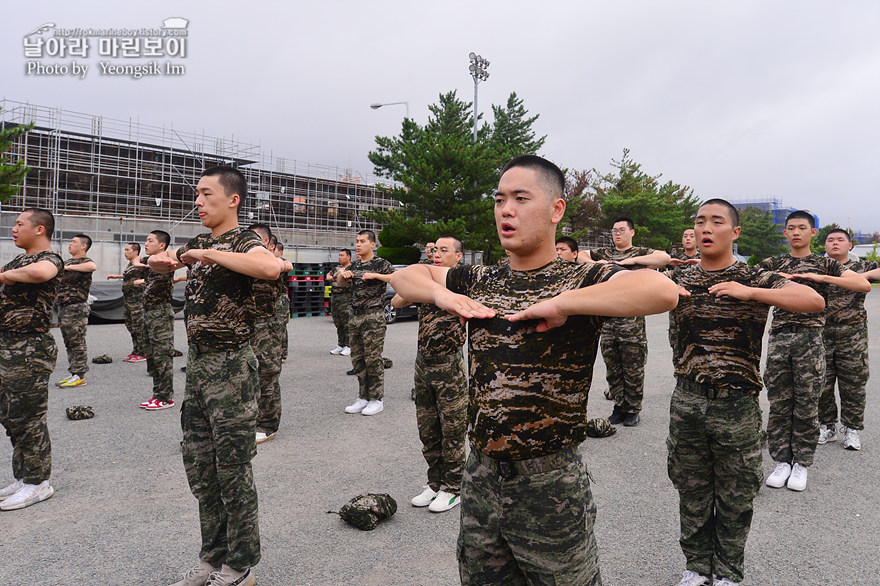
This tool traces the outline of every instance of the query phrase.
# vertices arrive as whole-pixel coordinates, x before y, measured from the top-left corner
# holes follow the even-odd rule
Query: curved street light
[[[409,111],[409,105],[408,101],[397,101],[399,102],[379,103],[374,103],[370,104],[370,108],[376,110],[384,106],[391,105],[405,105],[406,109],[406,118],[410,118]]]

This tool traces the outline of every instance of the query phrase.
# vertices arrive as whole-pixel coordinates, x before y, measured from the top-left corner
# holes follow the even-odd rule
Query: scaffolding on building
[[[353,170],[286,159],[263,153],[260,146],[232,138],[227,139],[146,124],[134,119],[121,120],[4,99],[0,101],[0,128],[13,127],[33,122],[35,127],[14,144],[6,156],[30,167],[19,194],[8,203],[14,209],[34,206],[48,209],[57,215],[96,218],[124,220],[159,220],[166,225],[199,224],[194,208],[194,190],[203,169],[221,163],[239,168],[248,181],[250,194],[241,211],[242,223],[263,222],[279,230],[303,235],[350,234],[358,230],[380,228],[362,213],[397,205],[373,179]]]

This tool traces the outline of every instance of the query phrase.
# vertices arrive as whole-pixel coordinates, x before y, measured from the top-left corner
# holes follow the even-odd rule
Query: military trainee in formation
[[[256,453],[257,401],[259,385],[257,360],[249,342],[254,328],[253,279],[278,279],[279,263],[254,232],[238,226],[238,213],[247,195],[247,181],[235,168],[218,166],[204,170],[196,189],[196,205],[202,224],[212,231],[196,236],[179,249],[150,257],[150,267],[160,272],[169,272],[186,264],[191,268],[186,288],[187,310],[186,326],[189,345],[185,393],[181,411],[183,461],[191,490],[198,501],[202,541],[199,564],[190,570],[176,586],[228,585],[254,586],[256,579],[251,569],[260,559],[257,495],[251,462]]]
[[[384,366],[382,355],[386,330],[383,307],[386,284],[380,279],[363,279],[366,273],[388,275],[395,271],[388,261],[374,255],[376,240],[375,234],[369,230],[363,230],[356,236],[356,260],[336,277],[338,282],[350,281],[352,286],[351,315],[349,331],[350,358],[359,383],[358,399],[344,410],[350,414],[375,415],[383,410],[384,380]]]
[[[774,488],[785,486],[791,490],[802,491],[806,488],[808,467],[812,465],[819,434],[818,405],[825,378],[825,354],[823,338],[826,311],[822,310],[809,314],[787,312],[780,308],[774,309],[768,344],[768,355],[764,376],[770,408],[767,424],[769,453],[777,465],[766,481],[767,485]],[[811,253],[810,242],[817,232],[812,214],[802,211],[789,213],[783,232],[791,248],[791,253],[766,259],[757,265],[802,281],[825,298],[830,284],[850,290],[868,292],[871,286],[866,280],[832,258]]]
[[[288,337],[287,324],[290,318],[290,299],[288,289],[289,270],[287,271],[282,271],[277,280],[278,295],[276,303],[276,315],[281,333],[281,350],[282,362],[288,359]],[[282,258],[284,248],[283,244],[276,239],[273,253],[276,258]]]
[[[564,236],[557,239],[556,242],[555,249],[559,258],[571,262],[577,262],[577,259],[579,248],[576,240],[568,236]]]
[[[331,294],[331,309],[333,322],[337,332],[337,346],[329,352],[335,355],[351,355],[351,350],[349,344],[349,322],[351,318],[351,281],[337,278],[340,274],[348,269],[351,263],[351,250],[342,248],[338,256],[339,264],[327,273],[326,279],[332,283]]]
[[[281,324],[277,316],[277,299],[280,292],[278,285],[279,279],[254,279],[253,285],[254,311],[254,326],[250,343],[258,361],[259,393],[258,401],[259,413],[255,443],[260,444],[274,439],[279,428],[282,410],[279,379],[282,368],[282,349]],[[247,227],[258,235],[265,246],[270,249],[271,230],[267,224],[257,223]],[[290,262],[276,258],[281,274],[287,275],[293,268]]]
[[[414,396],[418,429],[424,457],[428,465],[428,483],[422,493],[411,499],[412,506],[427,507],[432,512],[447,511],[460,504],[460,489],[465,457],[465,443],[468,397],[468,389],[464,366],[462,349],[466,336],[466,330],[459,317],[428,303],[419,304],[419,328],[414,380]],[[455,237],[444,236],[437,239],[433,266],[455,267],[462,258],[462,242]],[[409,303],[397,294],[391,302],[396,307],[403,307]]]
[[[864,308],[866,293],[851,291],[831,284],[827,293],[826,320],[823,336],[826,366],[824,385],[819,401],[818,412],[820,427],[818,442],[821,446],[837,439],[838,410],[834,391],[836,382],[840,400],[840,421],[842,425],[841,433],[844,437],[843,447],[850,450],[861,450],[859,431],[864,430],[864,413],[866,402],[866,387],[869,375],[867,314]],[[880,262],[861,260],[851,261],[848,256],[852,246],[849,234],[845,230],[835,229],[828,233],[825,243],[826,256],[839,261],[844,267],[872,280],[880,280]]]
[[[601,315],[622,316],[663,312],[673,308],[678,298],[674,284],[655,271],[626,271],[612,263],[577,265],[558,259],[554,247],[556,226],[564,215],[563,174],[554,164],[534,155],[514,158],[504,169],[495,197],[494,215],[501,244],[510,253],[510,265],[438,267],[414,265],[392,276],[393,288],[409,301],[430,303],[468,320],[470,372],[469,438],[472,445],[462,480],[461,525],[457,550],[462,584],[601,584],[593,526],[595,514],[586,468],[576,448],[585,439],[587,399],[600,330]]]
[[[644,316],[613,318],[605,320],[602,328],[601,349],[606,368],[606,378],[609,387],[608,394],[614,402],[613,412],[608,419],[611,424],[622,424],[629,427],[638,425],[644,392],[645,365],[647,358],[647,342]],[[645,247],[634,247],[632,243],[635,232],[633,219],[622,215],[613,222],[612,235],[614,247],[583,251],[578,255],[579,262],[611,262],[630,269],[666,267],[670,260],[669,255],[663,251],[658,251]]]
[[[18,216],[12,229],[14,244],[25,251],[3,267],[0,273],[0,421],[10,439],[13,448],[12,463],[14,482],[0,490],[0,510],[20,509],[50,498],[55,490],[49,483],[51,471],[51,446],[47,422],[49,376],[55,368],[57,349],[54,338],[49,331],[53,306],[61,275],[64,271],[64,262],[51,248],[51,236],[54,231],[54,217],[48,210],[28,207]]]
[[[683,249],[670,252],[671,259],[667,269],[667,275],[671,275],[672,270],[676,267],[699,264],[700,254],[696,244],[696,238],[694,228],[688,228],[683,231],[681,243]],[[673,353],[673,365],[677,364],[678,358],[675,353],[678,346],[677,342],[678,334],[673,316],[670,312],[669,319],[668,340]]]
[[[58,320],[69,363],[68,370],[71,376],[56,382],[56,386],[64,388],[81,386],[85,385],[85,373],[89,370],[86,340],[86,335],[89,312],[88,298],[92,280],[92,274],[98,267],[86,254],[92,243],[91,238],[84,234],[78,234],[71,239],[68,248],[71,258],[65,261],[56,301],[58,312]]]
[[[173,290],[173,274],[158,272],[147,265],[149,258],[165,252],[170,242],[170,235],[162,230],[155,230],[149,233],[144,245],[147,256],[134,263],[147,268],[143,296],[144,315],[143,324],[143,344],[147,361],[147,370],[153,381],[152,397],[139,404],[141,408],[152,411],[167,409],[174,406],[173,393],[174,314],[171,303]]]
[[[762,338],[770,304],[791,312],[817,312],[825,306],[822,297],[804,285],[792,283],[779,274],[746,265],[734,259],[731,246],[740,234],[738,211],[723,199],[709,199],[698,209],[694,228],[701,253],[700,264],[677,267],[671,277],[680,287],[682,296],[673,314],[678,330],[675,371],[677,383],[671,399],[668,447],[668,474],[680,497],[680,543],[687,565],[680,586],[730,586],[743,580],[745,545],[753,514],[753,501],[762,481],[761,433],[762,417],[757,397],[763,385],[759,374]]]
[[[132,352],[122,361],[131,362],[139,362],[147,360],[143,342],[143,318],[144,314],[143,295],[148,268],[140,264],[135,264],[142,249],[138,243],[132,242],[125,246],[124,255],[128,263],[122,274],[109,274],[106,279],[122,279],[122,288],[124,307],[125,325],[130,334],[132,341]]]

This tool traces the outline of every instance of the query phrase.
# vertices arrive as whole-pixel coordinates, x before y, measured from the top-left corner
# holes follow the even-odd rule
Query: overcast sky
[[[810,209],[825,223],[835,222],[865,231],[880,230],[880,34],[880,4],[877,0],[817,1],[732,0],[552,1],[417,1],[169,2],[80,2],[24,2],[3,14],[0,97],[189,131],[258,143],[276,156],[373,173],[367,156],[376,135],[396,135],[405,112],[401,105],[370,110],[371,102],[409,101],[411,117],[423,124],[439,93],[454,90],[467,102],[473,99],[473,82],[468,73],[468,53],[473,50],[491,61],[489,79],[479,85],[479,110],[485,113],[515,90],[532,113],[541,115],[534,128],[547,138],[542,154],[565,168],[608,170],[626,147],[647,172],[693,187],[698,198],[780,198],[785,206]],[[86,77],[27,75],[22,37],[47,21],[59,28],[158,27],[169,16],[189,19],[186,58],[173,60],[187,69],[183,76],[134,79],[99,74],[97,48],[86,58],[42,59],[43,63],[78,61],[91,65]],[[147,63],[149,59],[114,59],[115,64]]]

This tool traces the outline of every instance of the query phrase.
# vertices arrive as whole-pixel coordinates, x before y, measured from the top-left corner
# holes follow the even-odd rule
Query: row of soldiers
[[[242,228],[237,215],[247,194],[247,181],[237,169],[221,166],[204,170],[197,186],[195,203],[202,224],[211,231],[195,237],[176,250],[169,250],[170,236],[158,230],[151,233],[145,245],[148,256],[138,260],[138,246],[129,245],[128,291],[143,284],[144,328],[138,328],[130,311],[126,311],[134,346],[129,361],[145,354],[160,394],[169,374],[173,332],[146,324],[154,315],[170,316],[170,282],[176,269],[187,268],[185,315],[188,345],[185,392],[181,406],[182,452],[187,479],[199,505],[202,545],[198,563],[174,586],[253,586],[257,582],[252,569],[260,559],[257,496],[251,464],[262,431],[264,441],[275,433],[280,415],[280,394],[276,380],[283,354],[282,331],[282,283],[293,266],[268,250],[271,234],[267,227]],[[0,510],[17,510],[51,498],[51,446],[47,424],[48,382],[58,352],[50,329],[52,312],[66,265],[50,246],[55,217],[46,209],[27,208],[17,218],[12,230],[14,243],[24,251],[0,270],[0,421],[11,440],[14,483],[0,489]],[[150,302],[152,281],[163,282],[162,304],[155,308]],[[71,373],[84,382],[85,371],[72,359]],[[154,399],[172,405],[172,394],[160,395]],[[289,307],[283,306],[284,325]]]

